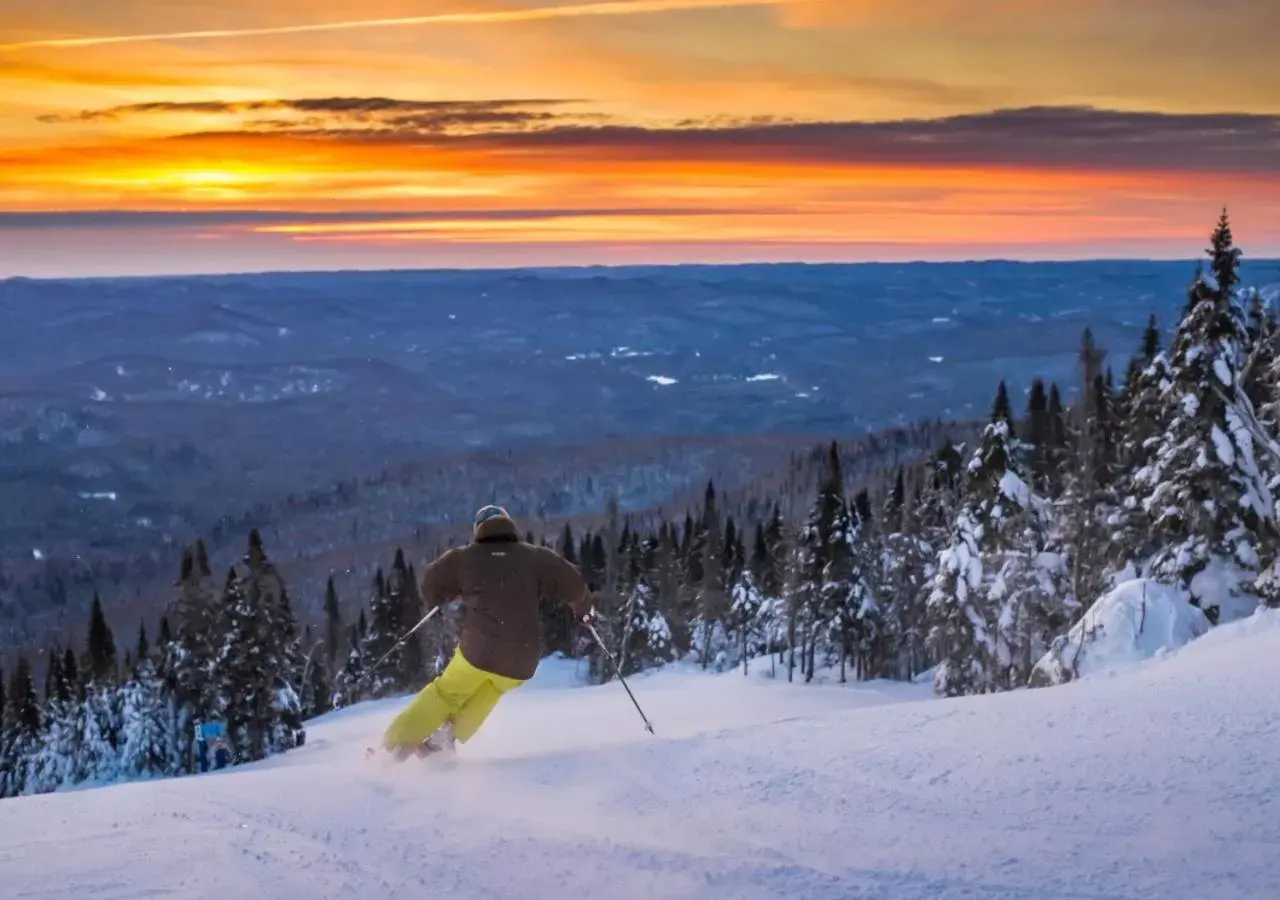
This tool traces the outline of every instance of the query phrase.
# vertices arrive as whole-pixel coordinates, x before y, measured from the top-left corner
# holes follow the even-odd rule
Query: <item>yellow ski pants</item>
[[[464,744],[475,734],[503,695],[525,683],[520,680],[497,675],[475,667],[463,657],[459,648],[439,676],[420,691],[404,710],[391,722],[383,737],[383,744],[387,749],[416,745],[424,741],[446,722],[451,721],[455,738]]]

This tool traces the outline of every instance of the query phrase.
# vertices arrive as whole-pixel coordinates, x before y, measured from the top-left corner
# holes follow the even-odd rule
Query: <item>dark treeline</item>
[[[676,517],[623,515],[612,499],[594,527],[535,537],[579,566],[595,594],[601,629],[627,675],[680,660],[718,671],[756,666],[791,681],[913,679],[931,671],[935,693],[946,696],[999,691],[1071,678],[1064,636],[1094,602],[1120,581],[1140,576],[1179,587],[1216,624],[1280,601],[1275,485],[1280,483],[1280,357],[1275,312],[1239,284],[1237,251],[1225,214],[1212,236],[1209,271],[1194,275],[1180,321],[1167,337],[1153,320],[1118,377],[1087,330],[1080,343],[1078,400],[1068,407],[1057,384],[1032,383],[1024,408],[1015,408],[1006,384],[998,385],[989,420],[973,428],[922,428],[934,448],[875,470],[829,443],[753,492],[722,493],[708,483],[701,503]],[[225,720],[238,763],[295,747],[305,720],[339,706],[418,689],[439,671],[456,645],[459,613],[449,609],[390,654],[398,638],[422,616],[417,574],[399,550],[388,569],[377,571],[364,603],[343,607],[330,580],[317,626],[300,628],[284,583],[254,530],[245,556],[217,581],[202,541],[186,549],[169,611],[151,641],[143,626],[133,647],[121,654],[96,598],[84,648],[51,648],[42,696],[26,657],[0,685],[0,796],[42,792],[75,783],[194,772],[194,722]],[[544,651],[584,660],[592,681],[607,681],[613,672],[562,609],[547,603],[542,616]]]

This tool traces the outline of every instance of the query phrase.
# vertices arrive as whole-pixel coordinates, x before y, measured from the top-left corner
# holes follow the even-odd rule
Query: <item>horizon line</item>
[[[596,270],[616,271],[662,269],[836,268],[907,266],[959,266],[996,264],[1028,266],[1049,265],[1083,265],[1107,263],[1166,264],[1201,262],[1201,253],[1185,256],[1135,256],[1131,255],[1024,259],[998,256],[957,259],[917,258],[906,260],[811,261],[791,260],[728,262],[629,263],[594,263],[538,265],[485,265],[463,266],[231,270],[182,273],[150,273],[98,275],[35,276],[18,274],[0,275],[0,285],[17,281],[46,282],[123,280],[210,279],[231,277],[350,276],[390,274],[445,274],[499,272],[582,272]],[[1243,257],[1242,266],[1260,263],[1280,266],[1280,250],[1273,256]]]

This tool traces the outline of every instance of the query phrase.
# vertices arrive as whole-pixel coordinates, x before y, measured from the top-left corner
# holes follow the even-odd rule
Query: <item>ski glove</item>
[[[596,617],[594,609],[582,614],[581,621],[584,626],[590,627],[594,627],[596,621]]]

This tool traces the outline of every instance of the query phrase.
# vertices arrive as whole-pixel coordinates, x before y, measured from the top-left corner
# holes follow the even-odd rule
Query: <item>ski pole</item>
[[[407,641],[414,633],[424,625],[439,611],[440,607],[436,605],[423,618],[403,635],[397,641],[380,659],[366,670],[355,683],[359,684],[367,675],[377,670],[379,666]]]
[[[613,655],[608,649],[593,624],[588,619],[582,622],[589,630],[597,644],[609,659],[616,674],[642,719],[647,730],[651,734],[656,735],[652,725],[638,703],[634,695],[625,680]]]

